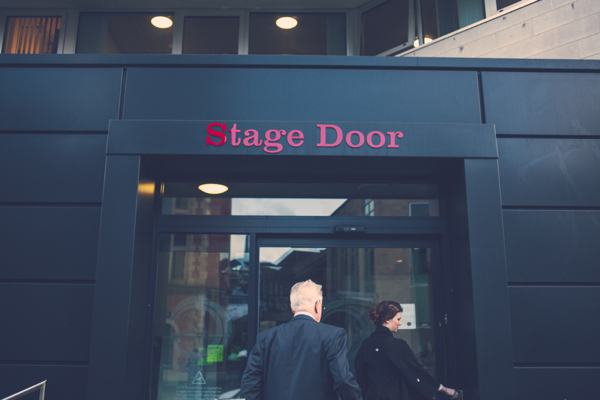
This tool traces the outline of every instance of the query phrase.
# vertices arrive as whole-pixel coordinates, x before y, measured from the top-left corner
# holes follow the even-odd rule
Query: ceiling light
[[[431,37],[427,36],[425,36],[424,40],[424,44],[427,44],[433,41],[433,40]],[[414,41],[413,46],[416,48],[420,46],[419,40],[417,36]]]
[[[163,29],[169,28],[173,25],[173,21],[168,17],[164,16],[156,16],[151,19],[151,21],[152,25],[158,28]]]
[[[212,194],[214,195],[221,194],[227,191],[228,187],[224,185],[220,184],[212,183],[205,183],[207,184],[202,184],[198,186],[198,189],[208,194]]]
[[[276,24],[279,28],[284,29],[291,29],[297,26],[298,23],[295,17],[281,17],[276,20]]]

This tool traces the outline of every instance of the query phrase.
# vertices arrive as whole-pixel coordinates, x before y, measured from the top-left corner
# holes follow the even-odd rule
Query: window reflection
[[[294,15],[269,13],[251,13],[249,31],[249,54],[278,54],[301,55],[346,55],[346,29],[345,14],[340,13],[324,14],[292,13]],[[276,25],[276,19],[285,16],[291,16],[297,20],[297,26],[291,29],[282,29]]]
[[[160,400],[184,398],[217,398],[224,393],[238,390],[247,359],[248,288],[248,254],[246,250],[246,235],[200,235],[168,234],[161,235],[159,243],[158,281],[156,310],[154,331],[155,353],[153,369],[155,378],[153,398]]]
[[[228,183],[230,190],[225,195],[198,197],[197,184],[165,184],[165,188],[161,212],[166,215],[243,216],[335,216],[364,217],[439,217],[439,203],[436,185],[426,184],[295,184],[291,183],[275,184],[253,184],[250,188],[242,184]],[[281,198],[281,194],[299,195],[299,197]]]
[[[111,54],[172,54],[173,26],[163,29],[155,27],[151,22],[156,13],[81,13],[80,18],[76,49],[76,53]],[[173,14],[161,14],[160,15],[173,19]]]
[[[365,55],[374,56],[409,42],[409,21],[411,17],[409,0],[390,0],[363,13],[362,17],[361,34],[361,47],[360,54]]]
[[[382,300],[394,300],[400,302],[405,309],[402,326],[395,335],[407,341],[413,350],[419,362],[435,376],[435,341],[432,323],[433,313],[430,284],[432,275],[431,248],[395,248],[341,247],[313,248],[281,247],[262,247],[260,251],[260,331],[288,322],[292,317],[289,302],[289,292],[293,283],[309,279],[323,285],[325,311],[322,322],[344,328],[348,335],[348,358],[352,369],[355,356],[362,341],[375,330],[368,318],[368,310]]]
[[[183,54],[238,54],[239,27],[239,17],[186,17],[184,21]]]

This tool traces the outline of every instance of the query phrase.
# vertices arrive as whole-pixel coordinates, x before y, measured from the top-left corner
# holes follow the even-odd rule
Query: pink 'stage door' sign
[[[241,146],[248,147],[261,147],[264,152],[273,154],[281,152],[287,146],[294,148],[303,147],[305,140],[305,133],[297,129],[290,130],[272,129],[261,131],[254,129],[247,129],[243,130],[238,129],[237,123],[233,123],[229,129],[226,123],[212,122],[207,127],[206,146],[214,146],[218,147],[228,145],[235,147]],[[331,148],[341,146],[347,146],[351,148],[359,148],[365,145],[375,149],[384,148],[399,148],[399,140],[405,136],[401,131],[389,131],[383,132],[375,130],[364,133],[358,130],[350,130],[345,132],[338,126],[334,124],[316,124],[315,130],[307,134],[318,135],[317,148]]]

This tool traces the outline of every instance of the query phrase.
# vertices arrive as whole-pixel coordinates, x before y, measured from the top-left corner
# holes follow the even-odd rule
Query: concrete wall
[[[493,18],[456,33],[448,35],[404,54],[402,56],[432,57],[536,58],[551,59],[600,59],[600,0],[540,0],[528,5],[501,13]]]

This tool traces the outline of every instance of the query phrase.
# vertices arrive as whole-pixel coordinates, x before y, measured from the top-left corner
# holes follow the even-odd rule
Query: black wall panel
[[[486,118],[487,123],[495,124],[499,134],[549,135],[600,135],[600,118],[598,118],[598,104],[600,104],[600,75],[587,73],[556,73],[533,71],[529,72],[482,72],[482,81]]]
[[[67,134],[0,134],[0,168],[3,172],[0,176],[0,202],[101,202],[103,185],[106,139],[104,134],[85,135]]]
[[[562,368],[546,367],[540,368],[532,367],[530,368],[515,368],[515,376],[518,399],[522,400],[545,399],[554,399],[558,400],[569,399],[578,400],[593,399],[598,390],[597,386],[600,378],[600,367],[572,367]]]
[[[600,283],[600,245],[600,211],[555,211],[533,210],[503,210],[506,247],[508,282],[589,282]]]
[[[527,139],[503,138],[498,140],[498,147],[503,206],[552,206],[573,207],[600,206],[600,139]]]
[[[0,131],[106,131],[108,127],[108,120],[118,118],[122,70],[118,68],[0,68],[0,107],[3,116],[0,120]]]
[[[0,382],[0,397],[4,398],[7,395],[15,393],[40,382],[47,380],[46,389],[46,399],[75,400],[81,400],[85,399],[86,391],[87,373],[88,367],[85,365],[38,365],[34,366],[24,365],[0,365],[0,376],[3,378]],[[35,392],[22,399],[39,399],[39,392]]]
[[[417,71],[369,70],[269,68],[236,69],[232,68],[168,69],[128,69],[123,119],[227,120],[342,121],[480,123],[479,95],[476,71]]]
[[[93,285],[51,284],[28,284],[2,283],[0,287],[0,333],[2,344],[0,348],[0,365],[4,362],[26,362],[30,364],[55,362],[64,363],[83,363],[88,361],[91,330],[93,295]]]
[[[533,287],[509,287],[512,329],[515,357],[515,363],[540,364],[597,364],[600,359],[600,341],[597,336],[600,331],[600,286],[548,287]]]
[[[2,263],[0,270],[0,279],[19,280],[35,279],[46,280],[94,280],[100,221],[100,207],[0,207],[0,259]]]

